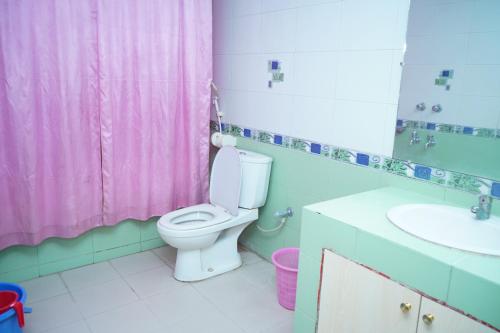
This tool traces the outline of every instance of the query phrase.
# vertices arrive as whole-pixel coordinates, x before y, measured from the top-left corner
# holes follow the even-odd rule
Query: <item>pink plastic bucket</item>
[[[279,303],[285,308],[291,310],[295,309],[296,292],[299,254],[299,248],[284,248],[274,252],[272,256],[272,261],[276,268],[276,278],[278,298]]]

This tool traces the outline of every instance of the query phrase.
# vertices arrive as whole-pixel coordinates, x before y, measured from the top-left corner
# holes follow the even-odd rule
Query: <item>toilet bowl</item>
[[[177,248],[177,255],[174,276],[179,281],[198,281],[233,270],[241,265],[241,258],[237,250],[237,242],[240,235],[247,226],[258,218],[258,208],[264,205],[266,199],[272,160],[270,157],[228,146],[220,149],[216,156],[212,169],[210,187],[210,203],[197,205],[184,208],[171,212],[161,217],[157,223],[157,228],[160,235],[165,242],[173,247]]]

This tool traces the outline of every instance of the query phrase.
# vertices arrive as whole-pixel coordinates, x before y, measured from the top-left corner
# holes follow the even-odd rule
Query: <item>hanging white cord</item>
[[[256,225],[257,229],[264,233],[269,233],[274,232],[279,230],[283,227],[287,220],[286,216],[285,218],[284,216],[281,220],[280,224],[276,227],[271,229],[265,229],[261,227],[257,224]]]

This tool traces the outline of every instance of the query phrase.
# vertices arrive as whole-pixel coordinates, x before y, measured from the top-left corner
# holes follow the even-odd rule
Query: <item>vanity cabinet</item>
[[[381,274],[338,255],[330,251],[325,251],[324,256],[317,333],[364,333],[368,332],[381,333],[469,333],[493,333],[493,330],[453,310],[428,299],[398,283],[391,280]]]
[[[447,333],[451,332],[456,333],[492,333],[496,331],[451,309],[426,298],[422,297],[420,312],[420,321],[418,324],[418,328],[417,333]],[[435,318],[430,325],[423,322],[424,318],[429,318],[429,314]]]

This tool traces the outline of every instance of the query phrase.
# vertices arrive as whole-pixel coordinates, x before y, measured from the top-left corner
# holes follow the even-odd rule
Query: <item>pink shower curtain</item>
[[[114,224],[126,218],[145,219],[152,216],[164,214],[175,208],[206,201],[208,189],[208,133],[211,69],[211,0],[23,0],[3,0],[0,6],[0,249],[17,244],[34,245],[49,237],[73,237],[96,226]]]

